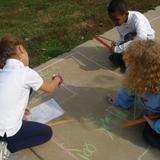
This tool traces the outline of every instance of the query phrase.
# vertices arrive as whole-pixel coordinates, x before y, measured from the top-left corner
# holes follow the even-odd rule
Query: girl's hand
[[[31,109],[27,107],[25,110],[24,115],[26,117],[30,115],[31,113]]]
[[[43,92],[51,93],[57,89],[57,86],[58,88],[61,84],[62,86],[63,80],[63,79],[61,75],[59,74],[55,75],[52,77],[52,80],[47,81],[42,84],[40,88],[40,90],[45,91]]]
[[[64,81],[61,75],[60,74],[56,74],[58,75],[53,76],[52,80],[56,80],[59,81],[59,85],[58,83],[59,87],[62,83],[63,84]]]

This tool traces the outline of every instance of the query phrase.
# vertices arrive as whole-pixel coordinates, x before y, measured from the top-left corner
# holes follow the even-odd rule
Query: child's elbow
[[[47,83],[45,83],[40,87],[40,91],[41,90],[47,93],[52,93],[53,91],[52,87],[49,87],[51,86]]]

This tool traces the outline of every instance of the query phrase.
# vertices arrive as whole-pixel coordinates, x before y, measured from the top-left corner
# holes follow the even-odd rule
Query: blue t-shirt
[[[146,109],[152,112],[159,113],[160,113],[160,93],[156,95],[150,94],[152,93],[148,93],[143,97],[138,97],[138,98],[140,102],[144,107]]]

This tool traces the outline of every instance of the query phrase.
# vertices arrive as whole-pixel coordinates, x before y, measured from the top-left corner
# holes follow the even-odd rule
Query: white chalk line
[[[68,55],[63,58],[61,58],[58,60],[46,66],[41,69],[37,69],[38,72],[40,72],[46,69],[47,69],[52,66],[63,61],[67,58],[77,53],[75,52],[72,53]]]
[[[111,114],[115,117],[119,119],[124,121],[129,122],[131,120],[124,119],[119,116],[118,116],[109,109],[112,107],[109,107],[109,108],[105,110],[107,112]]]
[[[77,95],[79,94],[73,94],[71,95],[67,98],[66,98],[62,101],[58,102],[59,104],[63,104]],[[38,99],[36,99],[35,98],[34,103],[36,103],[40,100]],[[34,105],[33,108],[35,107]],[[52,98],[51,97],[51,99],[52,99]],[[54,98],[53,97],[53,99],[54,99]],[[43,103],[43,102],[42,101],[42,103]]]
[[[85,66],[82,62],[75,57],[74,56],[70,56],[80,65]]]
[[[77,95],[77,93],[68,88],[66,85],[61,86],[73,95]]]
[[[116,76],[123,77],[121,74],[115,72],[110,70],[106,67],[98,63],[93,60],[90,59],[79,51],[76,51],[79,53],[76,53],[80,55],[89,61],[90,62],[99,66],[104,69],[107,69],[107,71],[112,73],[116,75]]]
[[[102,132],[103,134],[110,137],[112,141],[113,139],[114,141],[113,133],[112,133],[108,130],[105,128],[101,127],[100,129],[96,129],[96,131]]]
[[[59,103],[59,104],[63,104],[77,95],[78,94],[74,94],[64,100],[60,102]]]
[[[65,148],[63,145],[63,144],[58,143],[56,139],[54,138],[50,139],[60,148],[66,153],[70,156],[75,160],[80,160],[80,159],[76,157],[73,153],[68,150],[70,149]]]
[[[72,96],[78,95],[78,94],[67,87],[65,86],[67,85],[62,85],[61,87],[68,91],[71,95]],[[35,98],[35,99],[39,97],[44,94],[47,94],[45,92],[41,91],[39,91],[39,93],[37,95],[33,96],[32,100],[33,99]]]
[[[149,151],[150,147],[150,146],[136,159],[138,160],[142,160],[142,159],[147,152]]]

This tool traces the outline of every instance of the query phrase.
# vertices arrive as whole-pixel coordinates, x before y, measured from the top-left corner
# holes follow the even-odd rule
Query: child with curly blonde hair
[[[126,76],[124,80],[124,88],[118,91],[114,100],[114,104],[122,107],[127,109],[133,106],[134,101],[135,97],[140,103],[150,114],[159,113],[160,113],[160,44],[154,41],[150,40],[147,41],[143,40],[139,40],[134,42],[129,46],[124,55],[124,60],[127,67],[127,72]],[[155,147],[160,148],[160,119],[152,121],[148,119],[146,119],[148,122],[145,127],[143,131],[143,135],[145,140],[151,145]]]

